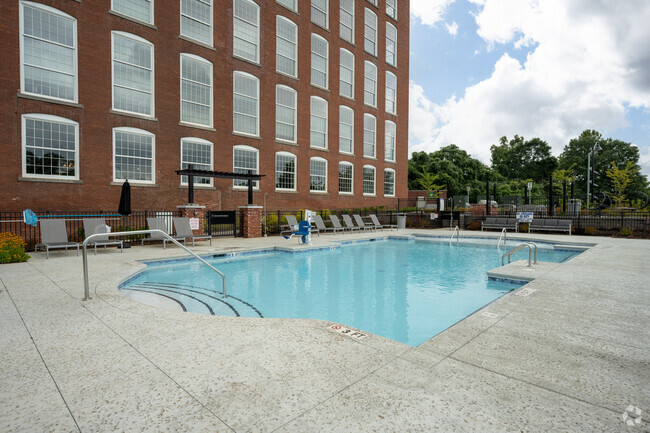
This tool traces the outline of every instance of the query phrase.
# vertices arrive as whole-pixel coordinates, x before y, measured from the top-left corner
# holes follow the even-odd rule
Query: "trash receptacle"
[[[400,229],[405,229],[406,227],[406,214],[398,214],[397,217],[397,228]]]

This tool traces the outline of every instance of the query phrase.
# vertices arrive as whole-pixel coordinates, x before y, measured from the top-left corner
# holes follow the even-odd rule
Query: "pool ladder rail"
[[[531,257],[534,249],[534,260],[533,264],[537,264],[537,245],[533,242],[527,242],[519,245],[513,249],[509,251],[502,256],[502,266],[506,265],[505,264],[505,258],[508,257],[508,263],[511,263],[511,257],[512,255],[525,247],[529,247],[529,255],[527,268],[532,266],[531,261]]]
[[[453,230],[452,234],[449,239],[449,243],[451,246],[451,244],[455,234],[457,243],[459,243],[459,227],[457,226],[455,226]]]
[[[83,266],[84,288],[84,296],[83,301],[89,300],[91,299],[90,294],[88,274],[87,253],[87,246],[88,242],[95,238],[102,236],[113,236],[130,235],[152,233],[157,233],[162,235],[175,244],[180,247],[206,265],[222,277],[222,292],[224,299],[226,296],[226,278],[224,274],[206,261],[173,238],[170,235],[163,231],[158,229],[150,229],[148,230],[141,230],[122,232],[99,233],[88,236],[83,243]]]
[[[502,238],[504,247],[506,246],[507,234],[506,228],[503,228],[497,242],[497,248],[499,249],[501,242]]]

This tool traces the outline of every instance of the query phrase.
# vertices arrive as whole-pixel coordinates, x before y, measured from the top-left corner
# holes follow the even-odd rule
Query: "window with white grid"
[[[363,130],[364,144],[363,156],[367,157],[376,158],[376,119],[373,115],[369,114],[364,114],[364,126]]]
[[[384,169],[384,196],[395,196],[395,171],[392,169]]]
[[[114,161],[113,165],[114,171],[113,181],[115,182],[128,180],[133,183],[147,183],[151,184],[155,182],[155,169],[154,148],[155,137],[152,133],[142,130],[134,128],[113,128],[113,149]]]
[[[153,0],[112,0],[111,10],[149,24],[153,24]]]
[[[310,159],[310,191],[315,192],[327,192],[327,160],[323,158],[315,157]]]
[[[354,44],[354,18],[355,0],[340,0],[340,38],[353,44]]]
[[[297,0],[276,0],[277,3],[295,12],[297,11]]]
[[[311,84],[326,89],[328,88],[328,52],[329,46],[328,41],[318,35],[312,33],[311,38]]]
[[[386,26],[386,62],[391,65],[397,67],[397,28],[387,21]]]
[[[276,190],[296,190],[296,156],[287,152],[278,152],[276,155],[276,186]]]
[[[137,36],[121,32],[112,32],[113,92],[113,109],[128,112],[150,116],[154,116],[154,49],[153,44]]]
[[[339,194],[353,194],[353,164],[346,162],[339,162]]]
[[[328,16],[329,0],[311,0],[311,21],[316,24],[323,28],[328,29]]]
[[[312,96],[310,103],[311,110],[310,123],[310,147],[327,149],[327,139],[328,135],[327,131],[328,115],[328,102],[323,98]]]
[[[254,174],[259,174],[259,150],[250,146],[238,145],[233,147],[233,173],[239,173],[248,174],[249,170]],[[237,188],[247,188],[248,184],[248,180],[234,179],[233,186]],[[259,188],[259,181],[256,180],[252,182],[254,188]]]
[[[243,72],[235,71],[233,74],[233,132],[255,136],[259,136],[259,79],[249,74]]]
[[[22,173],[24,177],[36,178],[65,179],[79,180],[78,165],[79,158],[78,143],[78,123],[61,117],[41,114],[23,114],[22,119]]]
[[[376,178],[375,173],[376,172],[375,167],[371,166],[363,166],[363,195],[375,195],[376,193],[375,186],[375,182]]]
[[[378,106],[377,105],[377,67],[374,63],[367,61],[364,62],[365,67],[364,76],[364,104],[374,107]]]
[[[297,139],[297,92],[292,88],[282,85],[276,85],[276,139],[295,143]]]
[[[370,3],[376,7],[377,7],[377,0],[366,0]]]
[[[340,95],[353,99],[354,99],[354,55],[349,51],[341,47],[340,52]]]
[[[256,3],[250,0],[234,0],[233,48],[233,55],[250,61],[255,63],[259,63],[260,27],[260,8]]]
[[[365,8],[365,14],[364,37],[364,50],[372,55],[377,56],[377,15],[367,8]]]
[[[276,71],[293,77],[297,77],[297,57],[298,27],[293,21],[281,16],[277,16],[276,27]]]
[[[385,123],[385,160],[388,161],[395,162],[396,135],[396,125],[394,122],[386,120]]]
[[[386,11],[387,15],[396,20],[397,20],[397,1],[399,0],[386,0]]]
[[[181,138],[181,169],[189,169],[191,164],[192,169],[213,171],[213,144],[207,140],[191,137]],[[195,185],[213,186],[213,179],[210,177],[194,177],[193,181]],[[181,176],[181,185],[188,185],[188,176]]]
[[[212,111],[213,96],[212,87],[212,63],[200,57],[189,54],[181,54],[181,121],[194,124],[212,127],[213,118]]]
[[[213,7],[212,0],[181,0],[181,14],[180,33],[184,36],[205,44],[209,46],[213,45],[213,32],[212,25]]]
[[[76,19],[56,9],[35,3],[27,2],[21,2],[20,14],[21,48],[20,54],[21,62],[21,92],[56,99],[74,102],[78,102],[77,87],[77,46]]]
[[[388,71],[386,73],[385,98],[385,102],[386,106],[385,108],[386,112],[392,114],[396,115],[396,99],[397,83],[397,79],[396,75]]]
[[[352,154],[354,147],[354,110],[346,106],[340,106],[339,111],[339,152]]]

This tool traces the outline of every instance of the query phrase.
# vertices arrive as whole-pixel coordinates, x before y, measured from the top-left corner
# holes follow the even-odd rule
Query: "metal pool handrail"
[[[113,236],[128,235],[152,233],[156,233],[161,234],[169,240],[205,264],[222,277],[223,297],[226,297],[226,278],[224,274],[199,256],[177,241],[164,231],[157,229],[152,229],[148,230],[140,230],[124,232],[97,233],[89,236],[83,241],[83,263],[84,285],[84,296],[83,301],[89,300],[91,299],[90,295],[88,275],[87,252],[87,245],[90,240],[102,236]]]
[[[503,240],[504,247],[506,245],[507,235],[507,231],[505,227],[504,227],[499,237],[497,244],[497,248],[499,248],[501,241],[502,238]]]
[[[505,257],[508,256],[508,263],[512,262],[511,261],[511,256],[518,251],[525,247],[529,247],[529,256],[528,263],[527,267],[531,267],[531,256],[534,247],[534,264],[537,264],[537,245],[533,242],[526,242],[528,243],[523,243],[506,253],[502,257],[502,266],[506,265],[505,264]]]
[[[459,242],[459,227],[457,226],[455,226],[453,230],[453,232],[451,236],[450,235],[449,244],[451,245],[454,235],[455,233],[456,235],[456,239],[458,244]]]

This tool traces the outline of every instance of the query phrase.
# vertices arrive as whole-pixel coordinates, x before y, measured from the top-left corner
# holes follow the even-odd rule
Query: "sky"
[[[569,142],[587,128],[597,130],[606,138],[620,139],[639,147],[642,172],[650,177],[650,0],[410,0],[411,14],[410,60],[409,154],[416,151],[432,152],[450,144],[455,144],[486,164],[490,165],[490,146],[499,143],[500,137],[518,135],[528,139],[539,137],[551,146],[553,154],[558,156]]]

